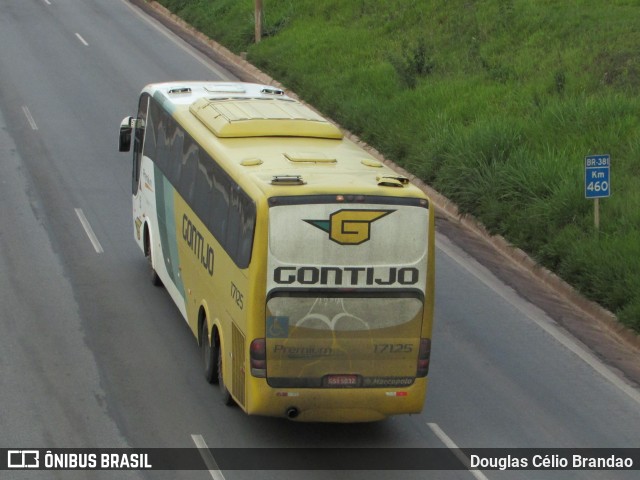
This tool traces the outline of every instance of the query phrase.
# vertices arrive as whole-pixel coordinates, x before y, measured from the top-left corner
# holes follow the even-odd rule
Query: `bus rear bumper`
[[[399,389],[388,388],[362,389],[272,389],[265,384],[254,391],[253,400],[246,408],[247,414],[282,417],[301,422],[319,422],[350,423],[379,421],[393,415],[419,413],[423,410],[426,393],[427,378],[418,378],[412,386]]]

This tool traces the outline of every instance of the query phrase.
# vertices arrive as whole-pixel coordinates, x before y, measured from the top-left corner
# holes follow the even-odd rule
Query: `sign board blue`
[[[593,155],[585,157],[585,197],[588,199],[603,198],[610,196],[610,155]]]

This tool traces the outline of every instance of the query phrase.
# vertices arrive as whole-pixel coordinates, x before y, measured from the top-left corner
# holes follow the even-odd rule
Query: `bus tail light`
[[[418,358],[417,371],[416,377],[426,377],[428,373],[429,367],[430,356],[431,346],[431,340],[427,338],[422,338],[420,341],[420,346]]]
[[[250,364],[251,374],[255,377],[262,378],[266,378],[266,343],[265,338],[259,338],[253,340],[250,345]]]

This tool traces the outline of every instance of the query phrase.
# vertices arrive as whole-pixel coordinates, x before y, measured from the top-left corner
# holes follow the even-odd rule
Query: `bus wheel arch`
[[[224,405],[231,406],[235,404],[235,402],[230,393],[225,383],[223,370],[224,360],[224,354],[218,330],[215,326],[212,334],[215,343],[216,365],[218,384],[222,401]]]
[[[205,379],[209,383],[214,384],[218,384],[218,368],[217,351],[219,348],[219,336],[217,328],[214,325],[211,335],[211,341],[209,334],[209,326],[205,310],[202,306],[199,311],[198,320],[199,343],[201,352],[201,356]]]
[[[143,239],[144,251],[145,257],[147,258],[149,266],[151,283],[155,286],[163,286],[162,281],[154,268],[152,250],[152,244],[151,237],[149,229],[148,222],[145,222],[144,227]]]

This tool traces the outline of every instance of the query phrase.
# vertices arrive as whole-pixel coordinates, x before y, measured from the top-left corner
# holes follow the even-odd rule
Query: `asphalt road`
[[[127,447],[194,447],[200,441],[213,448],[226,447],[430,447],[636,447],[640,445],[640,393],[538,309],[440,233],[438,237],[436,307],[430,388],[424,413],[371,424],[342,425],[300,424],[272,418],[247,417],[239,409],[222,406],[214,388],[203,381],[197,343],[165,291],[149,283],[145,259],[133,241],[129,156],[117,153],[117,130],[122,117],[135,113],[138,93],[146,83],[169,80],[234,79],[230,73],[207,60],[124,0],[0,0],[0,351],[0,448]],[[223,471],[224,478],[324,478],[569,479],[637,478],[632,472],[366,471],[316,471]],[[11,472],[0,472],[0,478],[220,478],[219,472]]]

